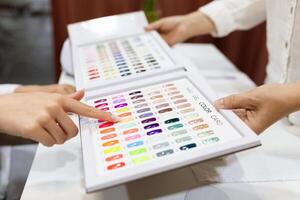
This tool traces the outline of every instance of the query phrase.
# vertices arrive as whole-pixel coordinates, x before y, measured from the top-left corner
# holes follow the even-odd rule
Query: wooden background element
[[[63,42],[67,37],[67,33],[66,26],[67,24],[98,17],[122,13],[141,10],[143,7],[143,0],[51,0],[52,12],[52,18],[54,31],[55,62],[57,75],[59,75],[60,64],[59,61],[60,52]],[[265,23],[251,30],[235,32],[224,38],[213,38],[209,36],[196,37],[188,41],[189,42],[214,43],[238,68],[246,73],[253,80],[259,85],[262,84],[265,77],[265,67],[267,62],[267,58],[265,28]],[[184,14],[191,12],[197,9],[201,6],[211,1],[212,0],[157,0],[157,7],[160,12],[161,17]]]

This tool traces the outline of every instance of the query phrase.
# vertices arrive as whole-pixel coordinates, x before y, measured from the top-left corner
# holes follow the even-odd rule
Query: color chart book
[[[155,38],[150,34],[143,34],[135,35],[110,41],[101,42],[94,44],[84,45],[80,47],[80,65],[85,76],[84,82],[88,85],[89,82],[93,82],[99,80],[105,81],[129,76],[142,74],[146,72],[150,72],[164,68],[175,64],[162,49],[158,46],[159,44],[155,42]]]
[[[98,109],[113,113],[121,118],[120,122],[114,123],[80,117],[80,125],[86,188],[87,192],[91,192],[191,164],[219,156],[260,145],[258,137],[236,116],[230,111],[217,111],[212,104],[215,95],[201,76],[176,56],[156,32],[144,32],[143,27],[147,24],[143,12],[137,12],[107,17],[69,25],[69,32],[72,44],[73,62],[77,88],[84,88],[87,92],[84,102]],[[95,34],[100,30],[107,30],[99,34]]]
[[[133,14],[124,14],[117,17],[115,16],[105,17],[71,25],[68,28],[72,46],[73,60],[75,71],[76,81],[77,87],[82,88],[88,91],[101,87],[129,81],[144,76],[154,76],[158,74],[171,71],[175,68],[179,69],[183,67],[181,63],[177,60],[173,52],[171,52],[167,45],[155,31],[149,32],[144,32],[144,27],[147,23],[145,16],[141,11]],[[116,32],[103,31],[112,29]]]

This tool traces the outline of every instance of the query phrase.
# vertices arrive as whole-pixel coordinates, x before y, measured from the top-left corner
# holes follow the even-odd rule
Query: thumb
[[[225,97],[218,100],[214,102],[215,107],[219,109],[252,109],[253,107],[253,100],[245,95],[232,95]]]
[[[156,30],[160,29],[161,26],[163,22],[163,20],[158,20],[158,21],[151,23],[144,27],[145,30],[148,31]]]
[[[84,90],[81,90],[77,91],[69,95],[69,97],[70,97],[75,100],[79,101],[83,98],[85,93]]]
[[[177,38],[173,35],[175,34],[169,33],[171,34],[163,34],[161,35],[164,40],[165,40],[168,45],[172,46],[179,42],[178,40],[177,42]]]

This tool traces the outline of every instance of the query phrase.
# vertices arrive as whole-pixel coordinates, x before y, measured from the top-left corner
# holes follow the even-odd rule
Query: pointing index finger
[[[99,119],[111,122],[116,122],[120,121],[119,117],[116,116],[108,112],[102,111],[90,106],[73,99],[68,97],[67,96],[64,100],[64,104],[63,106],[66,111],[75,113],[79,115],[92,118]]]

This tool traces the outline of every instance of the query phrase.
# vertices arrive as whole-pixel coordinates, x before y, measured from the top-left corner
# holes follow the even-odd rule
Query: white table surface
[[[91,194],[85,194],[81,149],[79,136],[62,145],[49,148],[39,145],[21,200],[43,199],[48,200],[58,199],[79,200],[119,200],[134,199],[187,200],[242,200],[300,200],[300,129],[290,125],[283,119],[270,128],[261,136],[262,146],[260,147],[237,153],[157,175],[135,181]],[[182,44],[175,47],[177,51],[189,58],[202,76],[206,78],[218,95],[222,96],[247,90],[256,86],[243,74],[236,70],[214,46],[194,44]],[[59,82],[74,83],[73,78],[63,73]],[[74,121],[78,120],[74,115]]]

